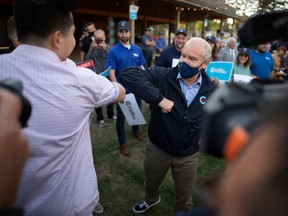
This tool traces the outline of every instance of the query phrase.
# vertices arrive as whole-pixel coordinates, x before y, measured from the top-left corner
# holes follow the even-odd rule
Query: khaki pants
[[[169,154],[165,152],[156,146],[148,139],[144,164],[144,170],[146,179],[145,182],[145,198],[146,202],[151,203],[155,201],[158,197],[160,192],[160,186],[167,172],[171,167],[172,176],[174,181],[176,198],[175,203],[175,211],[190,211],[192,207],[192,193],[196,178],[198,162],[198,153],[189,156],[181,157],[177,157]]]

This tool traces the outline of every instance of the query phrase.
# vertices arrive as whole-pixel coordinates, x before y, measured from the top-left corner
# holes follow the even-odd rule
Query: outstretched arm
[[[21,109],[20,98],[5,90],[0,89],[0,94],[0,159],[0,209],[8,209],[13,207],[17,189],[18,183],[25,163],[29,155],[29,151],[28,144],[26,139],[22,134],[19,122],[19,117]]]

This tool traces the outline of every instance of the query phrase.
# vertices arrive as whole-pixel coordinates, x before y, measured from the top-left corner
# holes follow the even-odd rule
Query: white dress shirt
[[[231,49],[230,47],[230,54],[232,57],[235,62],[235,53],[234,49]]]
[[[22,81],[24,86],[24,94],[30,101],[32,105],[32,114],[27,128],[23,130],[28,139],[32,153],[30,158],[27,162],[20,182],[15,206],[24,208],[26,216],[34,215],[39,216],[64,216],[81,215],[85,216],[92,215],[92,211],[99,199],[97,180],[93,160],[89,127],[89,117],[95,107],[101,107],[110,103],[116,99],[119,93],[118,87],[105,78],[85,68],[76,67],[75,63],[70,60],[62,62],[56,54],[48,49],[27,45],[20,45],[10,54],[0,55],[0,79],[11,78],[16,78]]]

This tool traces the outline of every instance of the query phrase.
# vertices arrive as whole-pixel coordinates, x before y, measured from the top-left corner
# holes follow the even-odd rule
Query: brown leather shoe
[[[120,153],[126,156],[128,156],[130,153],[129,149],[127,144],[122,144],[124,145],[120,145]]]
[[[143,134],[139,131],[135,131],[137,132],[133,132],[134,136],[138,141],[142,141],[144,139]]]

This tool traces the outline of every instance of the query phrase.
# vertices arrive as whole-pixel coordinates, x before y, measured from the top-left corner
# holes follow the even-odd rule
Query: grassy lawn
[[[144,141],[140,142],[133,137],[131,128],[127,124],[125,125],[127,140],[131,153],[131,157],[120,156],[115,127],[115,123],[106,121],[108,127],[101,128],[97,125],[94,112],[91,127],[91,133],[93,149],[95,168],[97,172],[100,195],[100,201],[104,208],[103,216],[134,215],[132,211],[133,205],[142,200],[144,196],[144,179],[143,164],[145,152],[145,145],[147,137],[147,133],[148,125],[141,126],[141,131],[144,133],[145,137]],[[156,216],[173,215],[174,205],[174,187],[171,175],[169,172],[162,185],[160,194],[162,199],[160,204],[152,208],[147,213],[141,214],[143,215]],[[201,180],[212,173],[221,170],[225,167],[223,160],[218,159],[201,154],[200,157],[198,172],[198,178],[193,196],[193,203],[196,207],[199,203],[199,184]],[[143,108],[142,108],[146,121],[149,122],[149,108],[147,104],[143,102]],[[106,107],[102,110],[106,118]]]

